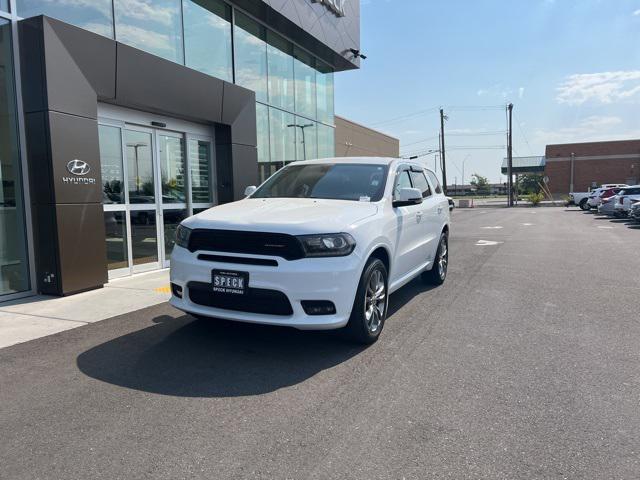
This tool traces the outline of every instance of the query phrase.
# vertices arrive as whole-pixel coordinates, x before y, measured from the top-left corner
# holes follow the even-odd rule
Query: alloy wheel
[[[364,308],[365,318],[368,330],[372,333],[376,333],[380,328],[382,324],[386,310],[386,304],[387,300],[385,280],[382,272],[376,269],[371,274],[367,283]]]
[[[438,273],[441,279],[444,279],[446,276],[448,265],[448,246],[447,237],[443,234],[440,244],[438,260],[437,259],[438,267]]]

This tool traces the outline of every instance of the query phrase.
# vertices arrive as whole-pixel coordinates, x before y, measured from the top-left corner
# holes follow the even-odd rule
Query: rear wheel
[[[374,343],[378,338],[383,328],[386,319],[388,303],[388,272],[383,262],[376,258],[370,258],[366,264],[359,283],[350,318],[346,330],[351,338],[359,343],[368,344]]]
[[[433,266],[430,270],[422,273],[422,279],[426,282],[435,285],[442,285],[446,279],[448,268],[448,236],[445,231],[441,235]]]
[[[588,204],[588,199],[584,199],[580,202],[579,206],[582,210],[586,211],[590,210],[591,207]]]

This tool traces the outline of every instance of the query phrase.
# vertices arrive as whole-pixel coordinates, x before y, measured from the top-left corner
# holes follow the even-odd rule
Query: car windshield
[[[268,180],[253,194],[251,198],[314,198],[323,199],[379,201],[383,195],[386,182],[388,166],[384,165],[369,164],[322,163],[318,164],[291,165],[283,169]]]

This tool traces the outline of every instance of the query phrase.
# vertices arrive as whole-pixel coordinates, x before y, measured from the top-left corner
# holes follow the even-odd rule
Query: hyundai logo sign
[[[78,176],[83,176],[88,174],[91,170],[89,164],[81,160],[75,159],[67,163],[67,170],[72,174]]]

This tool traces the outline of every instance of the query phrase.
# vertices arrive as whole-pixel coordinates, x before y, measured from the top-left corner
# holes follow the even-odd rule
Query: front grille
[[[199,305],[222,309],[242,312],[284,316],[288,316],[293,314],[293,310],[289,301],[286,295],[280,291],[254,288],[248,288],[247,293],[243,295],[221,294],[212,291],[211,283],[197,282],[188,283],[189,297],[192,302]]]
[[[200,229],[194,229],[190,236],[188,249],[192,252],[200,250],[232,253],[277,256],[290,260],[300,259],[304,257],[303,247],[297,238],[291,235],[265,232],[250,232],[226,230]]]
[[[275,260],[271,259],[267,259],[244,257],[228,256],[208,254],[199,254],[197,258],[204,261],[217,262],[235,264],[253,265],[264,266],[272,266],[277,267],[279,263]]]

